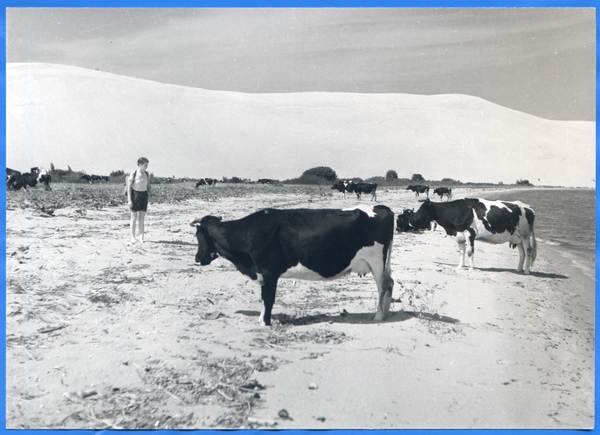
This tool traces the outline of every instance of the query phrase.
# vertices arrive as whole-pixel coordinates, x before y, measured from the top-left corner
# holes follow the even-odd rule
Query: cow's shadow
[[[408,311],[399,311],[397,312],[391,312],[383,322],[373,320],[374,316],[374,312],[362,313],[356,313],[344,312],[337,314],[321,314],[298,317],[290,316],[286,314],[273,314],[272,319],[283,325],[307,325],[323,323],[367,324],[388,323],[402,322],[411,319],[416,318],[445,323],[460,323],[458,319],[429,313]],[[253,317],[259,317],[260,311],[240,310],[235,313]]]
[[[516,267],[515,269],[505,268],[497,268],[493,267],[485,268],[475,266],[475,272],[480,271],[484,272],[501,273],[510,273],[515,275],[524,276],[531,276],[540,278],[561,279],[569,279],[569,276],[554,273],[550,273],[531,271],[530,275],[526,275],[522,272],[517,272]],[[447,263],[435,262],[436,265],[447,267],[456,270],[456,265]],[[466,267],[461,270],[464,271],[470,271],[468,267]]]
[[[173,240],[171,241],[161,240],[157,240],[159,241],[155,241],[152,243],[161,244],[174,245],[193,246],[197,247],[197,243],[194,243],[182,241]]]

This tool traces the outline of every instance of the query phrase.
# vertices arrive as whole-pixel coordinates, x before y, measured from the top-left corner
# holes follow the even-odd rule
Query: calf
[[[477,239],[488,243],[499,244],[508,242],[511,247],[518,247],[520,256],[517,271],[522,273],[525,262],[524,274],[528,274],[537,254],[537,245],[534,233],[534,211],[527,205],[519,201],[491,201],[483,199],[462,199],[444,203],[438,203],[430,202],[428,198],[410,220],[410,225],[417,229],[428,228],[433,220],[443,227],[448,235],[456,236],[459,247],[460,256],[458,268],[464,267],[465,261],[465,243],[469,241],[467,253],[470,259],[470,269],[474,269],[474,241]]]
[[[409,185],[406,190],[410,190],[414,192],[416,197],[419,197],[420,192],[421,193],[426,193],[428,198],[429,186],[425,185]]]
[[[437,187],[439,188],[435,188],[433,192],[434,194],[438,194],[440,197],[442,200],[445,194],[446,196],[449,201],[452,195],[452,190],[451,188],[441,187]]]
[[[330,280],[339,278],[351,272],[355,272],[362,276],[371,271],[378,288],[379,300],[375,321],[382,321],[388,315],[393,286],[391,275],[391,259],[394,219],[393,212],[386,206],[378,205],[368,209],[339,210],[333,209],[266,209],[237,220],[222,222],[218,217],[206,216],[190,223],[197,228],[198,250],[194,260],[202,265],[208,265],[219,255],[233,263],[240,272],[260,284],[263,306],[259,321],[265,325],[270,325],[272,308],[275,300],[276,289],[279,278],[291,278],[315,280]]]
[[[377,189],[377,184],[363,183],[354,183],[352,182],[348,184],[347,189],[350,192],[355,192],[360,201],[362,193],[371,194],[371,199],[372,201],[377,199],[376,191]]]

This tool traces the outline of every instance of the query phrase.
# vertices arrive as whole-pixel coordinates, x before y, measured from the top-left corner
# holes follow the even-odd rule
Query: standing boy
[[[136,242],[136,222],[139,222],[139,230],[140,242],[144,244],[144,222],[145,214],[147,210],[148,200],[150,192],[150,184],[147,169],[149,162],[148,158],[142,157],[138,159],[138,169],[132,172],[127,179],[128,204],[131,211],[131,223],[130,227],[131,233],[131,243]]]

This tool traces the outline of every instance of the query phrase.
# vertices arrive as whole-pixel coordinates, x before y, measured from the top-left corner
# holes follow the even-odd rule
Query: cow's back
[[[297,209],[289,210],[267,209],[248,216],[238,221],[238,226],[234,232],[228,231],[229,237],[236,237],[239,243],[243,243],[251,256],[267,263],[278,272],[282,273],[300,264],[316,272],[324,278],[334,277],[346,268],[361,248],[379,243],[386,253],[393,239],[394,217],[393,212],[386,206],[376,205],[370,214],[360,209],[347,210],[327,209]]]

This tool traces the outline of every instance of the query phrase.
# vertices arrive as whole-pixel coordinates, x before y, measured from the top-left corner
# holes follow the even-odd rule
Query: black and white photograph
[[[6,7],[6,331],[5,429],[150,430],[591,429],[595,427],[596,13],[595,7],[40,7]]]

